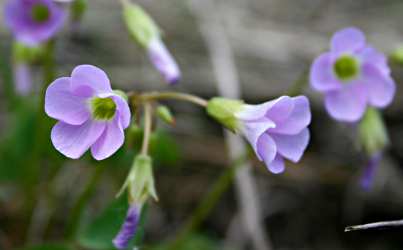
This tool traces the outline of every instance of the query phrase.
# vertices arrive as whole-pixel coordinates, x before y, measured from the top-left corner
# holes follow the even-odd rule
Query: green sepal
[[[214,118],[223,125],[230,130],[236,133],[240,127],[239,122],[235,114],[243,109],[244,102],[240,100],[229,99],[220,97],[216,97],[209,100],[207,106],[207,112],[210,116]]]
[[[175,124],[175,119],[172,113],[168,107],[164,105],[161,105],[157,107],[156,112],[157,116],[162,120],[167,123],[171,125]]]
[[[114,93],[119,96],[123,98],[126,102],[128,101],[128,97],[126,93],[124,91],[117,89],[116,89],[112,91],[114,92]]]
[[[380,113],[377,109],[373,108],[368,108],[363,118],[359,123],[358,129],[359,129],[359,140],[364,149],[369,155],[373,155],[373,154],[381,151],[388,145],[389,141],[387,131]]]
[[[127,1],[124,1],[123,14],[124,20],[127,26],[129,32],[131,36],[138,44],[144,48],[147,48],[152,39],[160,37],[160,31],[157,25],[153,20],[139,5],[131,3]]]
[[[123,193],[126,188],[128,189],[129,199],[129,203],[143,204],[151,197],[158,201],[158,198],[155,187],[153,174],[152,169],[152,160],[150,156],[143,154],[138,154],[133,163],[132,168],[124,184],[119,192],[117,196],[119,196]]]

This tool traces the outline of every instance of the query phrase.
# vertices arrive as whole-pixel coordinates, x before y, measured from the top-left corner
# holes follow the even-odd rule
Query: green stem
[[[72,239],[76,236],[77,230],[79,227],[83,212],[88,202],[92,196],[102,176],[105,167],[102,165],[96,167],[93,174],[89,180],[82,193],[81,193],[73,206],[67,228],[67,236]]]
[[[236,172],[239,167],[242,166],[245,160],[245,156],[241,157],[233,163],[233,166],[228,167],[220,177],[215,182],[210,190],[205,196],[190,218],[187,221],[176,237],[169,245],[168,250],[174,250],[179,249],[183,245],[186,240],[201,224],[208,216],[214,207],[215,207],[222,196],[231,186]]]
[[[151,103],[150,102],[146,102],[144,105],[144,130],[143,141],[141,150],[141,154],[146,155],[148,154],[150,139],[152,127],[152,112],[153,112]]]
[[[151,93],[146,93],[138,95],[129,93],[131,100],[135,103],[139,101],[141,102],[148,101],[172,99],[173,100],[178,100],[190,102],[203,107],[207,107],[208,101],[200,97],[193,95],[185,93],[175,92],[149,92]]]

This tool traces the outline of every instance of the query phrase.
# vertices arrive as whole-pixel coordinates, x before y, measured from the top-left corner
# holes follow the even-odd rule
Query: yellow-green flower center
[[[343,55],[337,59],[334,65],[334,71],[337,78],[343,81],[350,80],[354,78],[358,75],[360,68],[359,63],[356,58],[353,57],[348,55]]]
[[[93,119],[97,120],[101,120],[105,121],[106,120],[110,120],[114,117],[116,110],[116,105],[114,101],[110,98],[101,98],[97,97],[92,99],[90,103]]]
[[[31,15],[34,21],[39,22],[39,23],[44,22],[48,20],[50,16],[50,12],[48,7],[46,5],[42,4],[37,4],[33,6],[31,10]]]

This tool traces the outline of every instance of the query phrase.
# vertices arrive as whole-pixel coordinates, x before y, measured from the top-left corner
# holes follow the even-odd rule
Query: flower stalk
[[[171,92],[167,91],[169,92],[151,92],[140,94],[133,93],[133,92],[128,94],[129,98],[131,101],[131,103],[141,103],[150,101],[165,100],[175,100],[186,101],[197,105],[203,107],[207,107],[208,101],[200,97],[193,95],[185,93],[175,92]]]

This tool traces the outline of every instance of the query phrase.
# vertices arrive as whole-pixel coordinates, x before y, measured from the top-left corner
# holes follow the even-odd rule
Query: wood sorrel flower
[[[75,159],[81,157],[91,146],[91,152],[94,158],[98,160],[104,159],[110,156],[120,148],[124,142],[124,129],[129,126],[131,114],[126,100],[111,89],[110,82],[105,72],[95,66],[87,65],[79,65],[73,71],[71,77],[62,77],[55,80],[47,89],[45,99],[45,112],[51,117],[60,121],[53,127],[51,134],[51,139],[53,144],[57,150],[66,156]]]
[[[253,148],[260,161],[264,161],[269,170],[274,173],[280,173],[284,171],[284,158],[288,159],[294,162],[298,162],[302,156],[308,144],[310,135],[307,127],[310,123],[311,117],[309,102],[305,96],[291,97],[283,96],[274,100],[258,105],[250,105],[244,104],[240,101],[221,98],[214,98],[209,101],[207,108],[208,113],[232,131],[239,132],[245,136]]]
[[[138,5],[131,3],[128,1],[124,1],[124,19],[125,21],[131,36],[137,43],[148,51],[148,55],[155,68],[156,68],[168,83],[173,84],[178,82],[181,77],[181,72],[175,60],[169,52],[161,38],[160,31],[157,25],[149,15]]]
[[[61,27],[66,15],[65,11],[59,6],[51,0],[8,0],[4,9],[5,23],[10,30],[11,30],[18,41],[28,46],[35,46],[50,39]]]
[[[387,60],[385,56],[366,43],[364,34],[358,28],[345,28],[335,33],[332,38],[330,51],[322,54],[313,62],[310,73],[310,81],[312,88],[325,94],[325,106],[329,114],[334,118],[341,121],[354,122],[359,120],[365,112],[367,105],[379,108],[383,108],[390,104],[394,96],[395,90],[395,84],[390,75],[390,70],[387,64]]]

